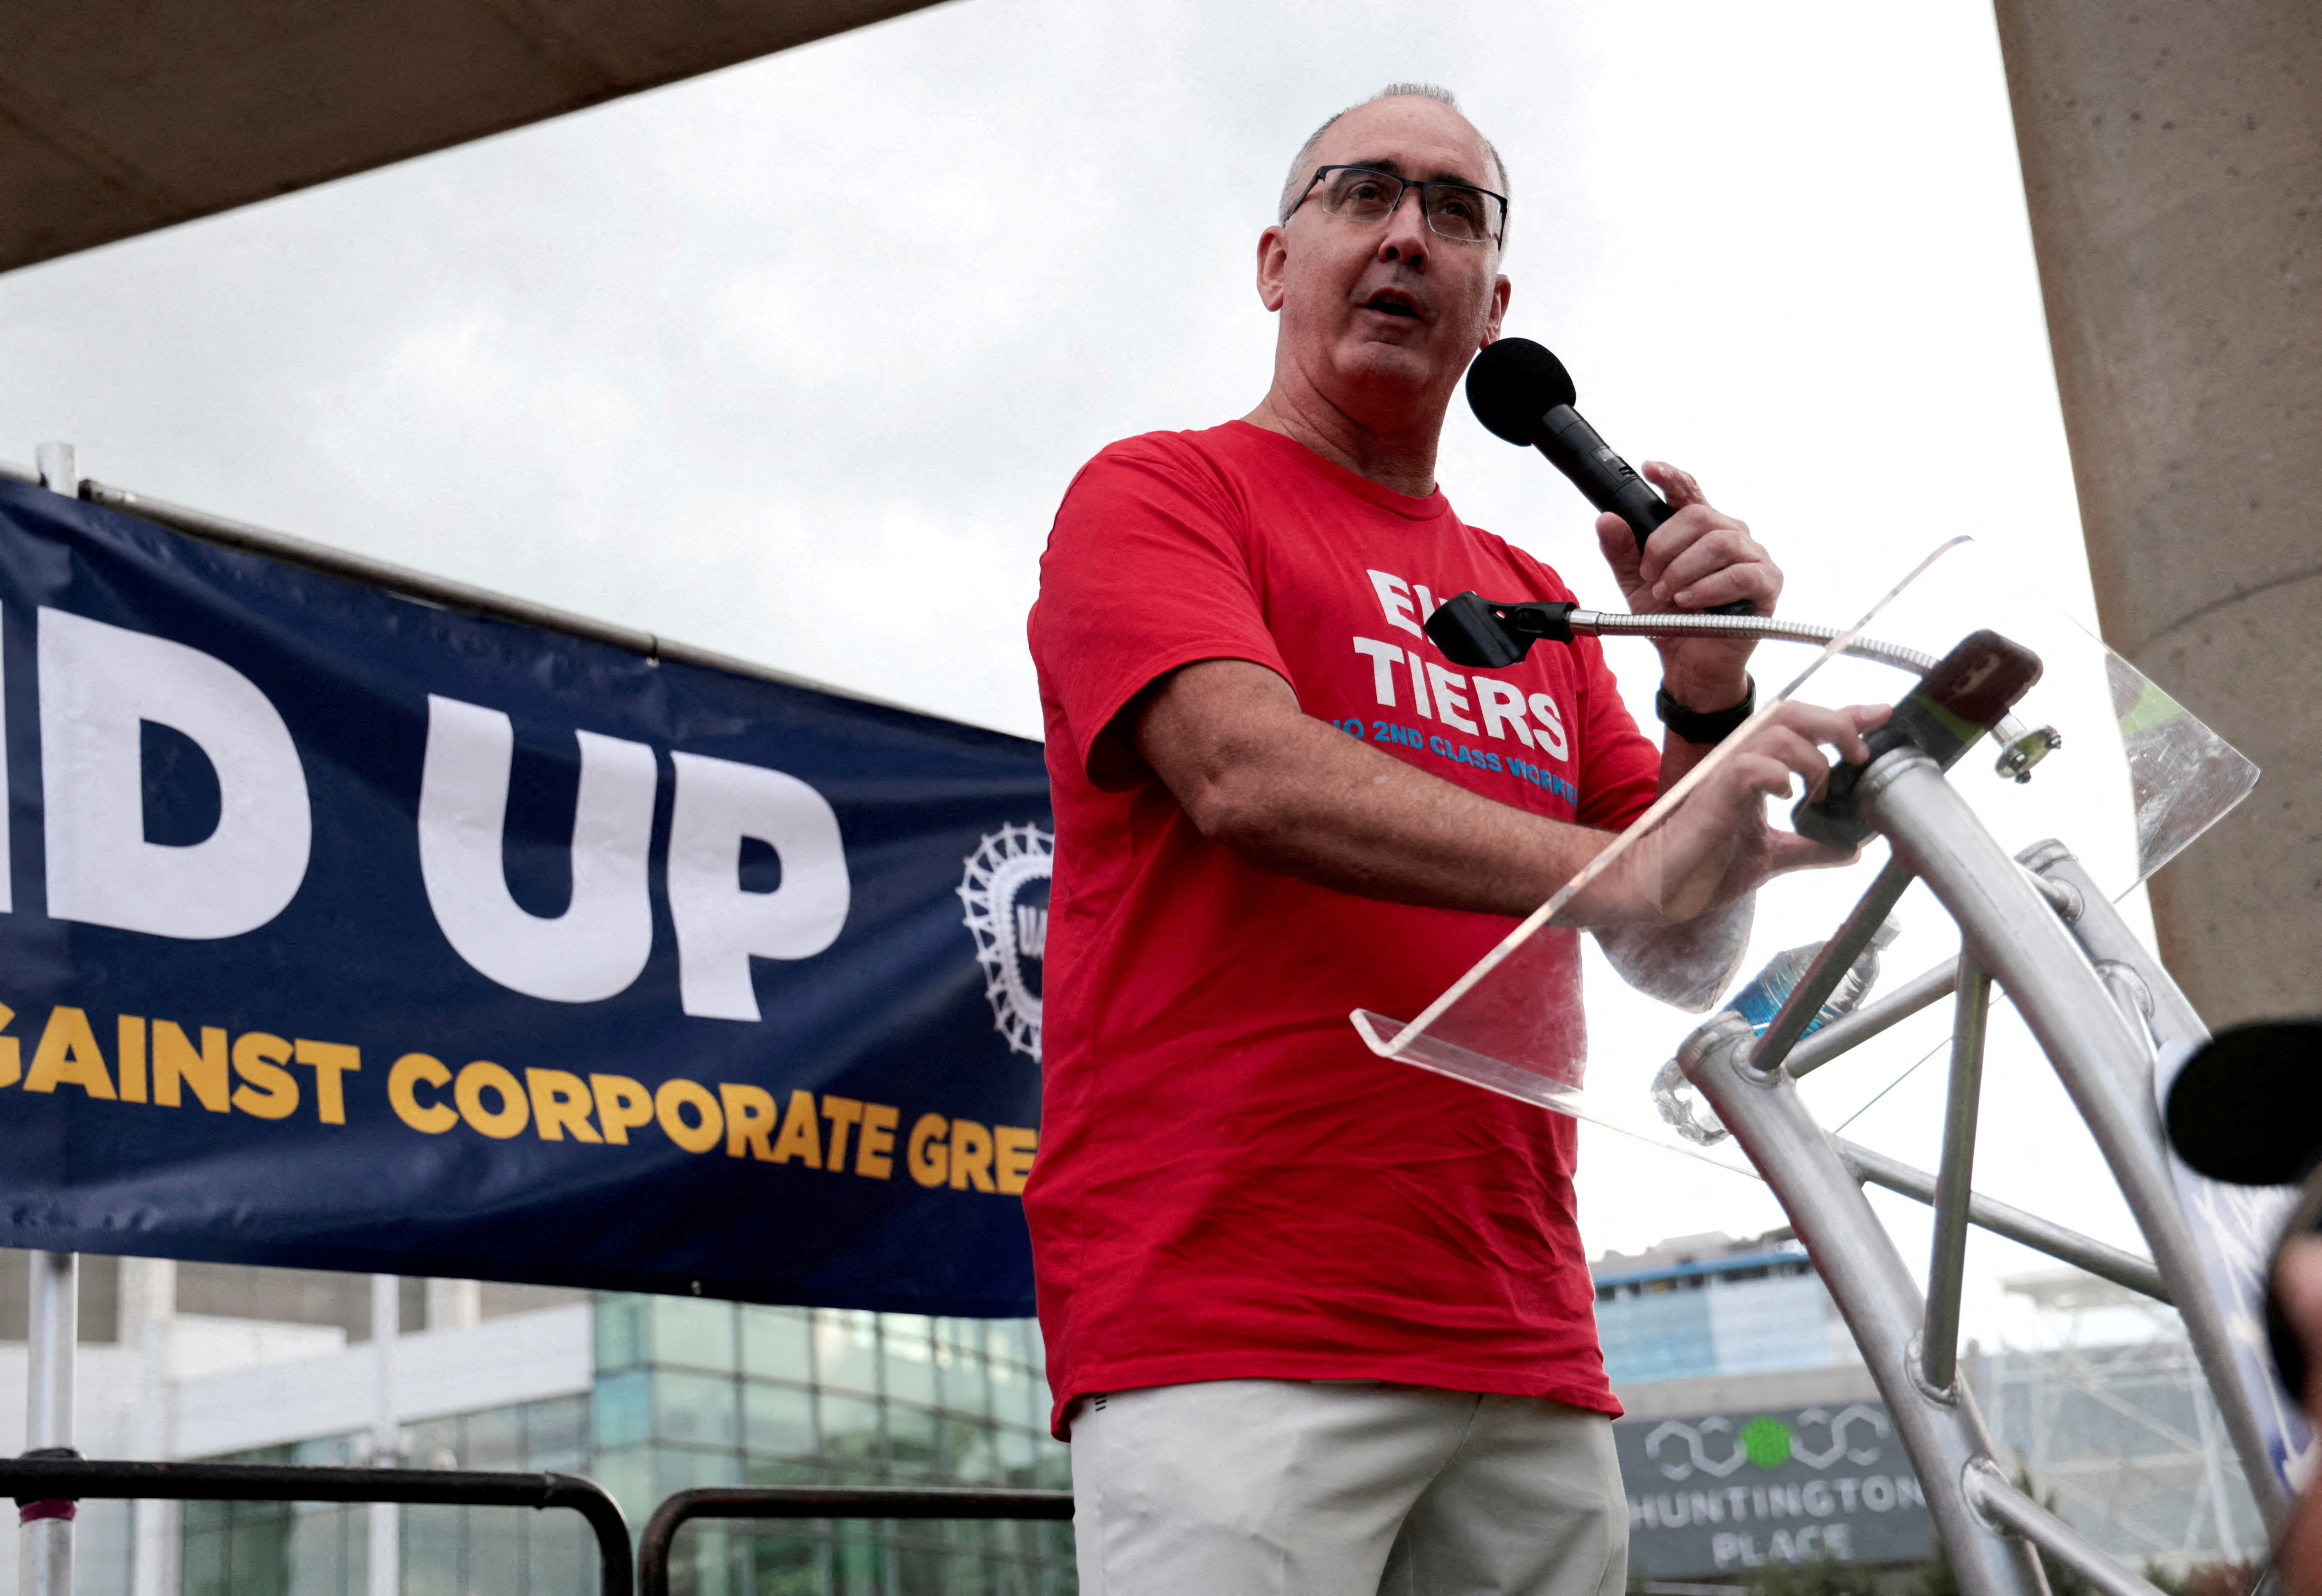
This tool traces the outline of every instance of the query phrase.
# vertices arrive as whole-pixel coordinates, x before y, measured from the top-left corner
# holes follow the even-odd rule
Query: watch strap
[[[1655,705],[1657,716],[1668,728],[1687,742],[1705,745],[1718,743],[1751,716],[1756,708],[1754,679],[1745,675],[1745,694],[1739,703],[1728,708],[1711,712],[1696,711],[1681,704],[1669,694],[1665,685],[1657,691]]]

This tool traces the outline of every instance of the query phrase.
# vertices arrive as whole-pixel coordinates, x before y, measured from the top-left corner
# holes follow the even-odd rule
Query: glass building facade
[[[1047,1391],[1035,1324],[779,1308],[644,1296],[604,1295],[594,1300],[595,1371],[590,1392],[412,1423],[403,1429],[407,1462],[417,1467],[570,1472],[593,1477],[614,1493],[637,1530],[656,1503],[683,1488],[726,1484],[970,1484],[1068,1489],[1067,1449],[1047,1436]],[[672,1584],[681,1596],[1051,1596],[1076,1590],[1068,1524],[844,1521],[694,1525],[680,1536]],[[182,1596],[367,1596],[369,1510],[361,1505],[187,1503],[182,1525]],[[401,1521],[403,1596],[590,1596],[598,1582],[593,1538],[576,1514],[506,1509],[405,1507]],[[345,1435],[237,1455],[226,1461],[308,1464],[356,1463],[364,1438]]]
[[[245,1591],[265,1596],[361,1596],[367,1584],[368,1510],[361,1505],[188,1501],[183,1507],[179,1587],[186,1596],[235,1596]],[[215,1461],[282,1465],[341,1466],[358,1463],[355,1436],[337,1436],[236,1454]]]
[[[1595,1266],[1595,1317],[1608,1377],[1614,1387],[1705,1376],[1813,1369],[1857,1361],[1857,1355],[1827,1290],[1799,1245],[1784,1235],[1778,1242],[1763,1237],[1736,1244],[1721,1237],[1671,1256],[1647,1254]]]
[[[187,1502],[184,1510],[179,1582],[183,1596],[368,1596],[369,1509],[363,1504]],[[402,1596],[549,1596],[596,1592],[599,1569],[594,1537],[575,1514],[509,1509],[414,1505],[400,1509]],[[588,1473],[589,1399],[576,1396],[423,1421],[407,1427],[408,1463],[422,1467]],[[325,1438],[236,1455],[218,1461],[307,1465],[346,1465],[363,1462],[363,1436]]]
[[[486,1592],[592,1592],[599,1584],[598,1554],[594,1538],[579,1517],[571,1512],[426,1505],[401,1509],[402,1596],[482,1596]],[[417,1467],[590,1473],[590,1399],[572,1396],[438,1418],[409,1425],[407,1433],[407,1459]],[[312,1596],[364,1596],[359,1582],[341,1592],[311,1587]],[[310,1588],[299,1587],[286,1596],[309,1596]]]
[[[654,1504],[681,1489],[716,1484],[974,1484],[1068,1489],[1067,1449],[1047,1436],[1047,1394],[1037,1327],[1027,1323],[761,1307],[658,1297],[608,1296],[598,1299],[592,1471],[638,1522]],[[681,1536],[674,1588],[691,1596],[1038,1596],[1075,1590],[1067,1524],[853,1523],[749,1526],[700,1524]]]

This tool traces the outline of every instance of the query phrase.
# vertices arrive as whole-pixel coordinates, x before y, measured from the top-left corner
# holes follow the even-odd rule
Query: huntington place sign
[[[1629,1505],[1632,1562],[1658,1578],[1724,1574],[1825,1558],[1881,1563],[1919,1560],[1932,1555],[1934,1532],[1923,1491],[1880,1402],[1863,1401],[1768,1411],[1750,1409],[1684,1418],[1623,1420],[1615,1425],[1616,1448]]]

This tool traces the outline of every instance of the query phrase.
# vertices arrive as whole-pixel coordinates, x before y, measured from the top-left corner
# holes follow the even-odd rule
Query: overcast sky
[[[1077,464],[1114,437],[1239,415],[1265,391],[1274,330],[1251,286],[1253,251],[1292,152],[1317,122],[1394,78],[1447,83],[1509,160],[1513,190],[1510,329],[1563,354],[1591,419],[1624,452],[1678,461],[1754,527],[1791,573],[1786,612],[1836,621],[1954,531],[1994,538],[2031,580],[2087,614],[2087,577],[1989,8],[1661,0],[1532,5],[953,0],[953,4],[647,96],[0,279],[0,457],[28,462],[40,440],[71,440],[88,476],[1031,736],[1040,723],[1021,629],[1053,506]],[[1449,424],[1440,475],[1460,513],[1542,555],[1586,597],[1612,602],[1578,497],[1534,456],[1489,438],[1460,409]],[[1663,1154],[1592,1135],[1585,1195],[1591,1244],[1632,1249],[1667,1234],[1778,1224],[1762,1189]],[[1997,1245],[1979,1254],[1980,1324],[1997,1323],[1992,1274],[2035,1261]],[[1633,701],[1650,705],[1650,651],[1616,644]],[[1999,1169],[1990,1183],[2031,1199],[2043,1182]],[[2126,1237],[2100,1202],[2080,1218]]]

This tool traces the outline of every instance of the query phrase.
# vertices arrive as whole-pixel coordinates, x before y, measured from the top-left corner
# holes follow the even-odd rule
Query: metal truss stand
[[[1780,1199],[1854,1336],[1915,1466],[1966,1596],[2046,1596],[2033,1543],[2111,1596],[2158,1596],[2153,1588],[2010,1483],[1958,1370],[1957,1338],[1967,1226],[1980,1225],[2177,1308],[2262,1515],[2278,1526],[2286,1509],[2255,1414],[2235,1369],[2226,1327],[2173,1186],[2151,1081],[2156,1046],[2207,1040],[2199,1017],[2062,845],[2049,842],[2011,860],[1924,753],[1906,747],[1879,758],[1856,789],[1862,813],[1889,840],[1893,857],[1760,1036],[1738,1014],[1720,1014],[1687,1038],[1679,1061]],[[1973,1194],[1971,1178],[1986,1021],[1993,983],[2006,990],[2088,1125],[2153,1253],[2149,1262]],[[1941,1167],[1932,1176],[1825,1134],[1798,1098],[1794,1079],[1948,994],[1956,1007]],[[1923,880],[1963,934],[1957,968],[1930,972],[1801,1041],[1805,1029],[1913,879]],[[1867,1180],[1933,1205],[1933,1241],[1924,1297],[1860,1188]]]

